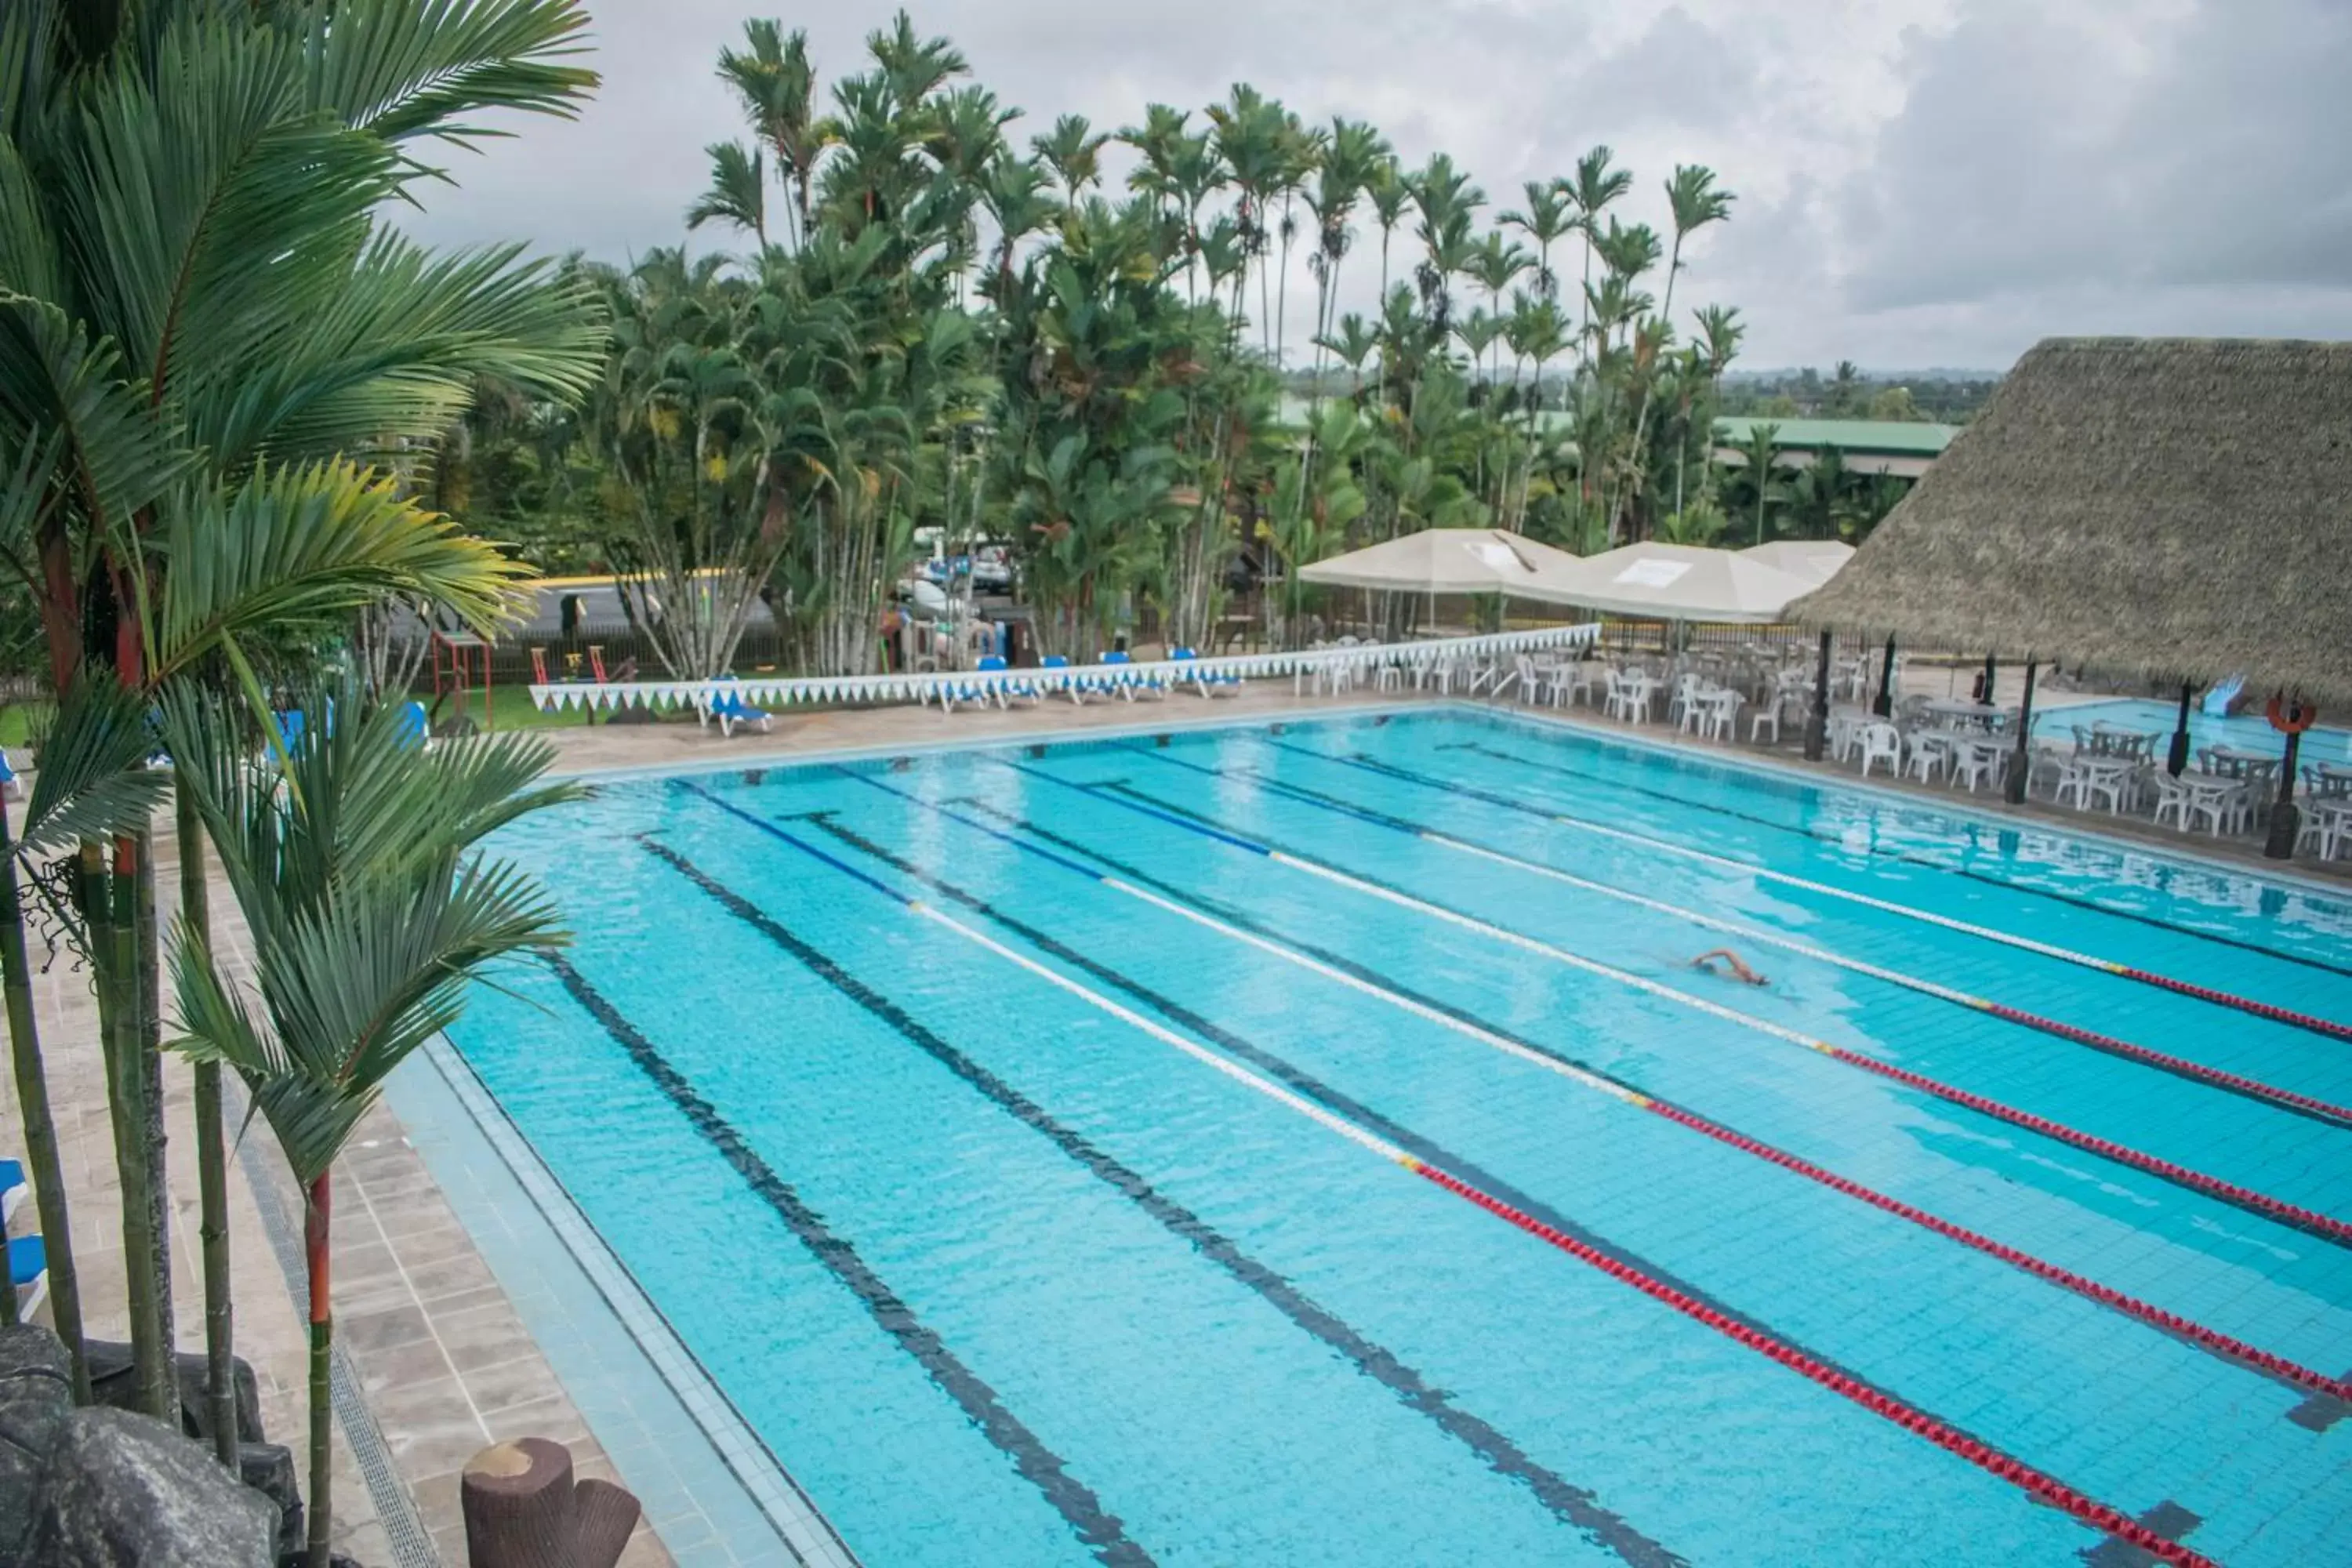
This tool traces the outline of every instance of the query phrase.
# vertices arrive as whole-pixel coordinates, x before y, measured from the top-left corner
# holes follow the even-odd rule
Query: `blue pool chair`
[[[433,744],[427,710],[421,701],[412,700],[404,704],[401,710],[401,740],[404,747],[417,746],[430,751]]]
[[[708,718],[718,721],[725,737],[730,738],[734,728],[740,726],[754,728],[764,733],[770,729],[772,715],[751,706],[737,692],[730,690],[713,691],[709,699]],[[731,674],[716,678],[719,683],[735,683],[739,679]]]
[[[1221,672],[1196,672],[1181,679],[1195,687],[1203,698],[1238,696],[1242,682],[1239,677]],[[1188,647],[1171,650],[1171,660],[1181,663],[1197,661],[1198,656],[1195,650]]]
[[[1168,682],[1159,671],[1136,665],[1127,650],[1114,650],[1104,655],[1102,662],[1106,667],[1120,667],[1116,674],[1107,679],[1105,689],[1115,691],[1131,703],[1139,695],[1157,700],[1165,700]]]
[[[0,1225],[5,1225],[29,1193],[22,1163],[15,1160],[0,1160]]]
[[[22,781],[8,762],[4,749],[0,749],[0,796],[12,796],[20,797],[25,794]]]
[[[18,1310],[20,1321],[38,1310],[48,1284],[45,1241],[38,1235],[11,1239],[6,1243],[11,1288],[19,1293]]]
[[[1025,679],[1012,678],[981,686],[983,697],[992,690],[1000,706],[1008,708],[1016,703],[1025,707],[1035,707],[1040,695],[1034,682]],[[1003,656],[990,655],[980,658],[976,668],[982,672],[1002,672],[1009,669],[1008,661]]]
[[[1083,705],[1086,700],[1086,682],[1073,676],[1061,683],[1059,689],[1066,693],[1075,704]],[[1062,672],[1066,676],[1071,669],[1070,660],[1065,656],[1051,655],[1042,658],[1041,667],[1046,670]]]

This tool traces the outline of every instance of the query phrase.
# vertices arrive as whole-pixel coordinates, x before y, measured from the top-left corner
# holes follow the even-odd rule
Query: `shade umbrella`
[[[1425,595],[1433,626],[1436,595],[1501,594],[1530,596],[1529,586],[1576,561],[1575,556],[1520,535],[1492,529],[1429,529],[1308,565],[1297,574],[1302,581],[1326,585]]]
[[[1566,557],[1523,595],[1636,619],[1703,624],[1770,624],[1779,620],[1787,604],[1822,585],[1822,579],[1784,570],[1737,552],[1645,542],[1586,558]]]
[[[1854,547],[1837,541],[1783,540],[1755,546],[1738,552],[1745,558],[1812,580],[1817,585],[1828,582],[1855,553]]]
[[[1520,594],[1550,570],[1575,563],[1577,558],[1521,535],[1488,529],[1431,529],[1309,564],[1297,574],[1303,581],[1324,585],[1433,595]]]

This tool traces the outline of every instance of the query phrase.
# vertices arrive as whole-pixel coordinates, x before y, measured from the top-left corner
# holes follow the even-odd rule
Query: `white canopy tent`
[[[1738,552],[1741,556],[1777,569],[1813,579],[1817,585],[1834,576],[1855,553],[1854,547],[1837,541],[1786,540],[1756,546]]]
[[[1307,566],[1298,573],[1302,581],[1323,585],[1427,595],[1509,594],[1531,597],[1530,587],[1577,559],[1565,552],[1517,534],[1488,529],[1432,529],[1368,547]]]
[[[1696,624],[1769,624],[1779,620],[1788,604],[1822,585],[1822,578],[1780,569],[1741,552],[1647,542],[1585,558],[1566,557],[1523,595],[1630,618]]]

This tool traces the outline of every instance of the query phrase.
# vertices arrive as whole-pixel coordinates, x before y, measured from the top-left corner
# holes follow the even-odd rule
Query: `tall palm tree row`
[[[1113,134],[1065,113],[1017,151],[1007,128],[1018,115],[973,85],[950,42],[922,37],[903,14],[867,40],[868,70],[835,81],[823,111],[804,36],[757,22],[719,66],[747,111],[748,142],[713,148],[710,187],[688,209],[689,225],[730,224],[751,249],[692,270],[720,300],[695,316],[743,322],[730,352],[772,407],[794,387],[839,402],[825,362],[776,359],[754,342],[784,307],[751,298],[816,299],[819,254],[854,256],[900,311],[856,307],[837,321],[841,362],[893,363],[945,321],[963,357],[864,431],[901,444],[890,461],[848,460],[837,444],[814,461],[745,413],[729,414],[729,464],[807,481],[750,486],[735,501],[732,536],[763,547],[692,555],[741,579],[734,590],[659,595],[667,617],[765,599],[789,621],[826,625],[796,639],[812,673],[861,671],[877,657],[856,587],[902,566],[918,530],[1011,541],[1031,595],[1052,602],[1045,640],[1077,650],[1109,632],[1095,607],[1153,599],[1180,641],[1205,637],[1222,603],[1225,563],[1246,552],[1272,570],[1292,552],[1264,548],[1281,479],[1262,407],[1285,373],[1292,248],[1302,234],[1314,291],[1304,417],[1283,437],[1299,473],[1291,499],[1317,497],[1328,364],[1339,356],[1366,432],[1345,477],[1366,502],[1350,525],[1312,535],[1334,550],[1432,515],[1530,529],[1580,548],[1648,530],[1685,510],[1690,471],[1711,478],[1713,409],[1738,334],[1734,311],[1708,306],[1685,333],[1672,323],[1691,240],[1727,216],[1732,200],[1706,168],[1679,167],[1665,186],[1668,234],[1615,216],[1634,178],[1600,146],[1560,179],[1526,182],[1522,205],[1485,227],[1486,193],[1444,152],[1407,170],[1375,126],[1341,117],[1318,127],[1244,82],[1199,114],[1157,102]],[[1342,273],[1361,224],[1379,228],[1379,310],[1342,321]],[[622,557],[686,560],[667,540],[698,536],[676,504],[645,505],[656,481],[635,473],[645,536]],[[763,181],[798,191],[781,242],[770,237]],[[680,663],[666,633],[653,640],[680,675],[724,663],[726,637]],[[1563,301],[1554,253],[1572,238],[1584,246],[1576,299]],[[1130,160],[1120,201],[1106,194],[1106,153]],[[640,268],[639,291],[685,263],[666,252]],[[872,517],[856,543],[829,532],[863,503]],[[1453,428],[1418,417],[1432,380]],[[1398,228],[1414,247],[1396,292]]]
[[[134,7],[15,0],[0,15],[0,570],[37,607],[58,709],[22,828],[0,856],[0,953],[15,1067],[57,1283],[57,1325],[89,1389],[78,1297],[21,933],[28,895],[58,923],[94,973],[124,1229],[129,1315],[143,1404],[176,1415],[163,1206],[160,1047],[166,1031],[150,823],[168,790],[175,808],[183,886],[177,946],[206,941],[205,841],[229,864],[225,816],[207,816],[196,763],[211,746],[286,753],[268,689],[303,653],[395,597],[487,628],[502,616],[517,564],[423,506],[394,476],[446,431],[486,377],[553,402],[584,394],[604,362],[606,337],[593,289],[509,247],[434,254],[379,221],[446,153],[478,142],[485,113],[569,113],[596,79],[577,59],[586,17],[573,0],[339,0],[334,4],[152,0]],[[226,1060],[266,1100],[269,1071],[211,1049],[194,1052],[210,1426],[225,1463],[235,1462],[221,1069]],[[380,906],[339,912],[361,952],[408,916]],[[243,911],[260,931],[285,890],[262,875]],[[375,759],[385,780],[407,778],[424,764],[408,749]],[[262,1052],[285,1049],[289,1019],[255,1023]],[[289,979],[265,952],[251,980],[265,992]],[[453,949],[436,984],[456,985],[473,960]],[[332,1416],[320,1397],[311,1410],[315,1452]],[[349,697],[340,710],[356,735],[366,702]],[[318,1471],[312,1519],[331,1518]]]

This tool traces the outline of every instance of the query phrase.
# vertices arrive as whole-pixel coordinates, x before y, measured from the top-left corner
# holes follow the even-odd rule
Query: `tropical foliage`
[[[487,110],[564,112],[594,80],[571,58],[585,19],[572,0],[151,0],[136,6],[17,0],[0,11],[0,573],[35,610],[58,710],[20,842],[0,859],[0,959],[20,1089],[41,1074],[21,927],[26,877],[95,974],[122,1206],[130,1313],[144,1404],[158,1415],[174,1408],[160,1093],[163,1009],[150,822],[159,777],[175,777],[184,929],[201,948],[207,925],[202,846],[208,827],[233,870],[229,806],[204,796],[195,763],[236,731],[242,759],[265,742],[284,752],[263,680],[269,650],[310,647],[394,597],[486,626],[501,614],[518,566],[422,504],[403,476],[491,378],[541,402],[584,393],[604,360],[606,337],[590,287],[506,247],[439,256],[399,237],[378,216],[438,171],[429,160],[479,140]],[[235,1466],[220,1078],[224,1047],[200,1052],[195,1079],[213,1428],[224,1461]],[[61,1330],[86,1387],[68,1225],[44,1213]],[[22,1096],[44,1208],[63,1198],[39,1095]],[[322,1462],[312,1471],[312,1562],[323,1562],[330,1507]],[[406,753],[378,760],[386,794],[421,764]],[[321,1389],[312,1406],[314,1458],[322,1458],[329,1415]],[[155,711],[208,715],[205,726],[153,728]],[[181,765],[169,776],[144,768],[160,743]],[[254,978],[266,996],[282,979],[268,956]],[[351,910],[394,936],[384,905]],[[273,1016],[261,1036],[286,1049],[288,1020]]]

